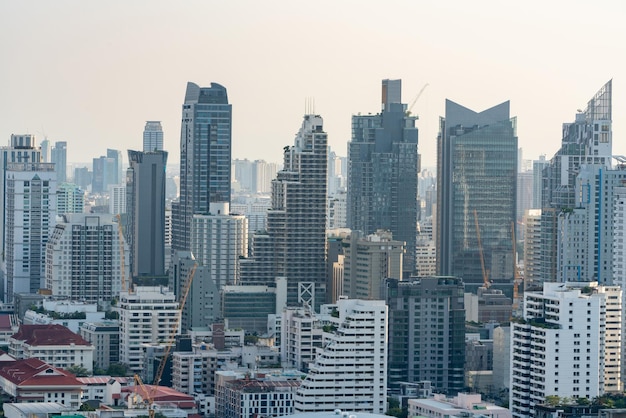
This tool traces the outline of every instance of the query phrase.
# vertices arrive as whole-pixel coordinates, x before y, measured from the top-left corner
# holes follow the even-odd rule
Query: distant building
[[[57,141],[54,146],[51,150],[51,161],[55,166],[55,170],[57,174],[57,184],[59,184],[67,182],[67,142],[63,141]]]
[[[108,189],[109,197],[109,213],[113,215],[123,214],[127,213],[127,192],[126,185],[122,184],[118,185],[110,185]]]
[[[302,382],[295,396],[294,412],[329,412],[339,409],[356,412],[373,413],[383,413],[387,406],[387,307],[384,301],[373,301],[342,299],[335,305],[323,305],[322,311],[335,329],[327,334],[327,341],[322,348],[317,350],[318,354],[306,377]]]
[[[122,157],[122,152],[118,150],[111,149],[107,149],[107,158],[111,159],[113,163],[112,170],[107,172],[107,189],[108,185],[117,184],[123,183],[123,171],[122,166],[123,162]]]
[[[80,366],[89,371],[93,371],[93,356],[94,346],[62,325],[21,325],[17,333],[12,336],[9,341],[9,354],[18,359],[26,359],[35,358],[44,361],[52,366],[66,369],[72,366]]]
[[[79,213],[83,213],[85,206],[85,191],[75,184],[71,183],[58,184],[57,191],[57,214]]]
[[[162,127],[160,121],[147,121],[144,129],[143,136],[143,151],[146,152],[163,151],[163,145],[164,139]]]

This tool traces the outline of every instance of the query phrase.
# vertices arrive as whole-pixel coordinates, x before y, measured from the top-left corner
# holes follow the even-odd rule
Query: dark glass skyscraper
[[[510,118],[508,101],[479,113],[446,99],[446,117],[440,119],[440,131],[438,139],[437,212],[436,237],[438,274],[462,278],[468,290],[473,292],[484,283],[476,222],[478,226],[483,250],[483,258],[488,279],[495,286],[510,286],[513,281],[512,227],[516,219],[516,192],[518,141],[516,134],[516,118]]]
[[[223,202],[230,203],[231,161],[231,140],[232,108],[228,101],[226,88],[216,83],[211,83],[211,87],[200,87],[194,83],[188,82],[182,112],[180,152],[180,196],[178,201],[172,204],[172,250],[190,250],[190,231],[193,214],[210,214],[210,203]]]
[[[404,257],[403,268],[405,275],[413,272],[415,268],[415,253],[418,213],[417,184],[420,167],[418,148],[418,130],[415,126],[416,117],[409,115],[405,104],[401,104],[401,80],[382,80],[382,112],[375,115],[356,115],[352,117],[352,138],[348,146],[348,199],[347,222],[349,228],[371,234],[380,228],[391,231],[394,240],[406,242],[406,252]]]

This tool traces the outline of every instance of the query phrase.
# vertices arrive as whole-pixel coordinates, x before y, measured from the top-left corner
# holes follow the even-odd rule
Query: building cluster
[[[509,101],[478,112],[447,99],[439,125],[436,169],[422,168],[418,145],[418,118],[401,99],[401,80],[382,80],[381,112],[352,115],[352,133],[345,158],[330,150],[322,116],[307,111],[291,142],[282,149],[282,165],[232,157],[233,110],[224,85],[187,83],[182,109],[179,171],[172,174],[160,121],[146,121],[141,151],[129,149],[125,166],[121,151],[109,149],[89,166],[69,168],[66,141],[37,143],[33,134],[11,135],[9,145],[1,148],[0,289],[4,301],[0,315],[0,386],[6,398],[6,417],[79,413],[116,417],[161,414],[170,417],[259,417],[381,414],[398,408],[411,416],[516,418],[568,414],[573,408],[586,414],[600,413],[599,399],[624,392],[626,351],[620,337],[626,333],[623,316],[625,276],[626,158],[612,155],[612,84],[610,80],[563,129],[562,146],[552,159],[523,160]]]

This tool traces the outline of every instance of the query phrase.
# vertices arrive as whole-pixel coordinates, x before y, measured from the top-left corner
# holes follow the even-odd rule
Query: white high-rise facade
[[[5,184],[5,234],[6,242],[5,246],[6,262],[6,301],[12,301],[14,293],[36,293],[45,286],[45,246],[54,227],[54,222],[56,215],[56,174],[52,163],[10,163],[6,165]]]
[[[616,286],[597,286],[597,282],[556,283],[546,281],[542,292],[525,292],[523,320],[511,321],[511,344],[510,407],[514,417],[529,417],[535,415],[534,406],[544,402],[546,396],[552,396],[593,399],[610,390],[619,390],[620,386],[621,324],[621,289]]]
[[[127,196],[126,185],[109,185],[109,213],[114,215],[121,214],[125,214],[127,211]]]
[[[317,350],[316,361],[309,365],[309,372],[296,393],[294,411],[299,412],[331,412],[337,409],[349,411],[382,414],[386,409],[387,373],[387,307],[384,301],[374,300],[340,299],[336,305],[322,305],[322,313],[330,313],[329,318],[335,330],[324,335],[327,339],[322,348]]]
[[[127,364],[132,372],[139,373],[143,368],[143,357],[142,344],[147,343],[155,344],[161,342],[168,342],[174,329],[178,327],[177,322],[179,311],[174,293],[163,287],[137,286],[133,292],[121,292],[119,304],[120,320],[120,362]]]
[[[129,256],[129,250],[124,240],[120,241],[117,224],[109,214],[64,214],[59,220],[53,231],[46,247],[46,288],[50,290],[54,296],[63,296],[73,299],[93,302],[100,301],[108,302],[119,296],[121,289],[121,276],[129,277],[129,264],[126,264],[123,272],[120,256],[120,245],[123,246],[125,261]]]
[[[78,185],[71,183],[63,183],[58,185],[57,190],[57,213],[61,214],[74,213],[83,213],[85,204],[85,192]]]

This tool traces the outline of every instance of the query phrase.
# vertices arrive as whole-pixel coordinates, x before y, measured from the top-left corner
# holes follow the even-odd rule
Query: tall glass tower
[[[143,152],[163,151],[163,137],[164,139],[161,123],[160,121],[147,121],[144,129],[143,136]]]
[[[180,196],[178,201],[172,204],[172,250],[190,250],[190,233],[193,214],[210,215],[210,204],[222,202],[230,203],[231,171],[231,141],[232,107],[228,102],[227,88],[212,82],[210,87],[200,87],[196,84],[188,82],[182,112],[180,152]]]
[[[462,278],[468,290],[474,292],[487,280],[493,286],[511,289],[514,265],[512,228],[516,219],[516,197],[518,140],[516,132],[516,119],[509,116],[510,105],[508,101],[479,113],[446,99],[446,118],[440,118],[440,130],[438,139],[437,208],[436,236],[438,275],[453,276]]]
[[[382,80],[382,112],[375,115],[356,115],[352,117],[352,137],[348,147],[348,197],[347,222],[349,228],[371,234],[380,229],[390,230],[394,240],[406,242],[406,248],[403,264],[404,276],[414,272],[418,213],[417,184],[420,165],[418,150],[418,130],[415,126],[416,117],[407,113],[406,105],[401,103],[401,80]]]

